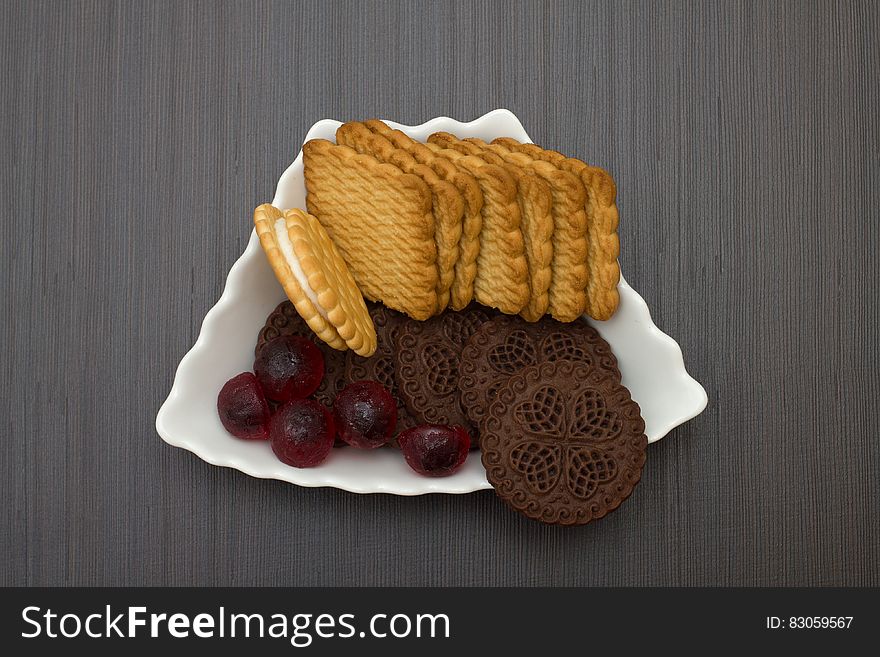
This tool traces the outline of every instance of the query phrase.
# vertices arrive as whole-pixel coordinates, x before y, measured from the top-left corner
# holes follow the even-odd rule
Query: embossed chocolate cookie
[[[471,436],[473,447],[479,442],[476,429],[469,421],[460,403],[459,374],[459,362],[462,350],[469,339],[480,327],[494,315],[493,310],[477,305],[473,305],[459,312],[448,312],[423,322],[408,322],[401,327],[397,341],[397,361],[395,371],[398,388],[409,413],[420,423],[459,425],[467,429]]]
[[[482,422],[499,389],[514,375],[530,365],[561,360],[578,361],[608,373],[619,383],[620,377],[616,359],[609,345],[596,330],[580,319],[570,323],[562,323],[546,316],[536,323],[530,323],[517,316],[501,315],[481,325],[471,338],[462,353],[460,370],[461,404],[471,421],[478,425]]]
[[[400,327],[406,323],[414,321],[401,314],[378,303],[368,302],[368,310],[377,332],[377,350],[371,357],[362,357],[349,350],[345,355],[345,375],[347,381],[373,380],[381,383],[392,395],[397,403],[397,434],[417,424],[402,401],[395,378],[395,345]]]
[[[280,336],[294,335],[304,337],[315,343],[321,351],[324,358],[325,372],[324,378],[319,387],[313,395],[316,400],[331,408],[337,393],[345,385],[345,369],[346,353],[330,347],[316,336],[312,330],[297,312],[292,303],[287,300],[277,306],[273,312],[269,315],[263,327],[259,332],[255,349],[255,357],[259,354],[267,342]]]
[[[514,509],[530,518],[550,524],[572,525],[588,523],[614,510],[629,496],[640,479],[647,442],[639,407],[631,398],[628,390],[605,371],[575,361],[557,361],[532,365],[512,377],[498,393],[481,426],[482,461],[489,480],[499,497]]]

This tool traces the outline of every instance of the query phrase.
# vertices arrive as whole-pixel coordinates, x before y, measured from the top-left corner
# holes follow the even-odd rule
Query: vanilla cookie
[[[470,138],[461,141],[501,158],[510,165],[530,172],[539,177],[549,185],[552,194],[553,244],[552,280],[550,285],[548,311],[554,318],[566,322],[574,321],[587,310],[587,300],[589,272],[588,261],[589,255],[587,233],[588,222],[585,207],[587,193],[579,176],[559,168],[555,164],[534,158],[527,154],[511,150],[499,144],[488,144],[480,139]]]
[[[462,232],[462,223],[465,206],[463,196],[453,184],[443,179],[431,168],[418,162],[406,151],[395,146],[383,136],[374,133],[361,123],[349,121],[338,128],[335,142],[352,148],[358,152],[373,156],[381,162],[393,164],[405,172],[419,176],[431,189],[435,227],[435,241],[437,248],[438,281],[437,288],[437,313],[442,312],[449,304],[451,288],[454,280],[455,266],[459,258],[459,248]]]
[[[437,308],[437,250],[431,192],[423,180],[415,175],[404,173],[400,168],[349,148],[323,140],[311,140],[303,146],[304,175],[309,212],[316,216],[340,251],[363,294],[370,300],[378,301],[422,321],[434,314]]]
[[[451,161],[470,172],[477,180],[483,193],[482,228],[480,235],[480,251],[477,261],[477,270],[474,286],[474,297],[480,304],[496,308],[507,314],[519,314],[529,301],[528,269],[521,226],[521,215],[518,202],[516,183],[509,173],[502,167],[488,163],[479,157],[467,155],[451,149],[444,149],[432,144],[426,144],[437,155]]]
[[[429,136],[429,142],[442,148],[450,148],[465,154],[477,156],[492,164],[502,166],[513,178],[516,184],[521,216],[521,226],[529,275],[530,296],[528,302],[520,314],[527,321],[538,321],[548,310],[550,298],[549,293],[552,277],[554,223],[552,213],[552,198],[550,186],[541,178],[525,168],[509,164],[498,154],[468,141],[461,140],[448,133],[440,132]]]
[[[258,236],[275,274],[297,311],[320,339],[339,350],[349,348],[362,355],[370,355],[376,350],[376,334],[362,296],[345,262],[328,235],[316,218],[298,209],[293,209],[283,212],[268,203],[255,209],[254,222]]]
[[[419,162],[429,166],[438,176],[454,185],[462,195],[465,205],[463,217],[458,259],[455,265],[454,279],[450,291],[450,307],[455,310],[460,310],[467,306],[473,299],[482,224],[483,194],[478,182],[468,171],[437,155],[423,143],[417,142],[401,131],[395,130],[380,120],[374,119],[363,122],[364,126],[372,132],[385,138],[395,146],[408,152]]]
[[[586,208],[588,223],[589,276],[587,292],[587,313],[597,320],[607,320],[614,314],[619,303],[617,287],[620,278],[619,261],[619,240],[617,232],[619,217],[616,201],[616,187],[613,179],[608,172],[598,167],[591,166],[576,158],[570,158],[559,152],[544,149],[534,144],[523,144],[509,138],[498,138],[492,144],[500,145],[511,151],[523,153],[537,160],[549,162],[561,169],[577,175],[587,191]]]

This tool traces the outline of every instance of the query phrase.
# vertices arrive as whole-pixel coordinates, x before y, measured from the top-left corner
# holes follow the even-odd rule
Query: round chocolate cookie
[[[564,324],[547,316],[534,323],[530,323],[517,316],[501,315],[482,325],[469,340],[461,355],[460,374],[461,404],[471,421],[478,425],[482,422],[499,389],[505,385],[510,377],[531,365],[562,360],[578,361],[610,374],[618,383],[621,379],[616,359],[610,347],[595,329],[582,320]]]
[[[576,361],[556,361],[530,366],[512,377],[498,393],[481,426],[482,461],[489,480],[499,497],[516,510],[530,518],[550,524],[572,525],[583,524],[602,517],[619,506],[631,493],[641,476],[647,442],[639,406],[631,398],[628,390],[606,372]]]
[[[345,375],[347,381],[371,380],[381,383],[393,396],[397,404],[397,434],[417,424],[406,408],[399,393],[394,373],[395,369],[395,345],[400,327],[411,320],[401,313],[392,310],[381,304],[367,302],[368,310],[374,324],[377,336],[377,350],[371,357],[360,356],[352,351],[347,352],[345,359]],[[391,442],[396,446],[396,440]]]
[[[255,357],[259,354],[267,342],[280,336],[294,335],[307,338],[319,348],[324,358],[325,371],[324,378],[312,397],[329,408],[333,405],[336,395],[345,384],[345,353],[330,347],[316,336],[312,330],[299,315],[291,302],[287,300],[277,306],[273,312],[268,316],[264,326],[259,332],[255,349]]]
[[[447,312],[423,322],[407,322],[400,327],[397,340],[397,360],[395,374],[400,393],[409,412],[419,424],[461,425],[471,434],[473,448],[478,445],[479,439],[476,429],[468,419],[460,403],[459,373],[459,361],[462,350],[471,336],[494,314],[492,310],[481,306],[471,306],[459,312]]]

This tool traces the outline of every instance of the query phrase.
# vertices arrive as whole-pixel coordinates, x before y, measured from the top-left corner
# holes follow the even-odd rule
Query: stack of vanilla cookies
[[[617,284],[619,280],[616,193],[612,177],[603,170],[557,152],[502,137],[490,143],[475,138],[461,139],[447,133],[435,133],[423,144],[377,120],[344,123],[336,132],[336,144],[323,140],[311,140],[302,147],[308,212],[316,216],[340,251],[364,296],[423,321],[447,308],[462,309],[472,301],[535,321],[547,314],[565,323],[586,313],[597,320],[610,319],[618,304]]]
[[[617,309],[619,280],[616,191],[612,177],[603,170],[552,150],[502,137],[490,142],[438,132],[422,143],[378,120],[343,123],[336,132],[336,143],[315,138],[302,146],[307,212],[297,209],[282,210],[265,203],[255,210],[254,221],[262,245],[279,281],[299,313],[322,340],[334,348],[369,355],[376,351],[377,338],[363,298],[378,302],[423,321],[448,309],[461,310],[473,302],[534,322],[547,315],[566,323],[586,314],[597,320],[608,320]]]

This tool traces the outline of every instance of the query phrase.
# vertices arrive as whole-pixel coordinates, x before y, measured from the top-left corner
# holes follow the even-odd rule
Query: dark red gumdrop
[[[403,432],[398,436],[398,443],[406,461],[412,469],[423,475],[436,477],[450,475],[459,469],[467,457],[471,442],[468,432],[460,426],[430,425],[418,425]]]
[[[294,399],[281,406],[272,417],[269,426],[269,435],[274,453],[283,463],[300,468],[316,466],[325,460],[333,446],[336,432],[333,418],[329,411],[320,403],[311,399]]]
[[[306,398],[318,388],[324,376],[324,359],[318,347],[308,339],[298,336],[281,336],[266,343],[254,362],[254,371],[267,397],[278,402]]]
[[[373,381],[359,381],[347,385],[337,396],[334,403],[334,417],[339,438],[351,446],[367,449],[373,449],[383,446],[393,437],[397,421],[397,404],[389,391],[380,383]]]
[[[244,372],[227,381],[218,395],[217,405],[219,417],[225,429],[235,437],[250,440],[264,440],[268,438],[268,425],[271,414],[265,395],[255,375],[250,372]]]

